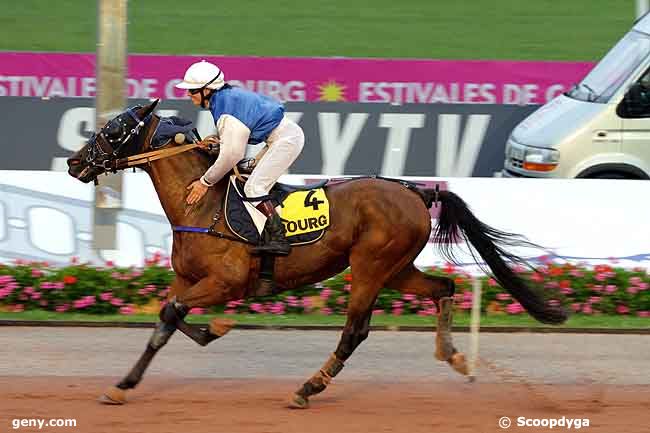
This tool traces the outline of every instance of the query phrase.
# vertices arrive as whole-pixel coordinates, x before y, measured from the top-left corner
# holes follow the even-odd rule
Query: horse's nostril
[[[80,164],[80,159],[68,159],[68,163],[69,167],[75,166]]]

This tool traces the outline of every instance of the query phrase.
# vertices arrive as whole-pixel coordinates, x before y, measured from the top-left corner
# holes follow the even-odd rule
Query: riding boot
[[[260,203],[255,207],[267,217],[264,231],[263,244],[254,248],[253,253],[261,253],[263,252],[276,255],[288,255],[291,249],[289,241],[286,239],[284,225],[282,224],[281,217],[277,214],[273,205],[269,200]]]

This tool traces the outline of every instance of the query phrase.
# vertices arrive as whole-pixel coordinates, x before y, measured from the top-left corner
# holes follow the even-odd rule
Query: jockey
[[[284,115],[284,106],[279,102],[269,97],[238,87],[231,86],[225,82],[223,71],[215,65],[204,60],[189,66],[182,81],[175,87],[187,90],[193,104],[211,111],[217,130],[217,136],[207,137],[203,144],[220,143],[220,152],[215,162],[200,179],[193,182],[187,189],[191,190],[187,198],[187,203],[191,205],[197,202],[204,196],[208,189],[234,168],[245,156],[247,144],[267,143],[268,150],[255,167],[245,183],[244,192],[246,196],[252,198],[266,196],[280,176],[285,173],[301,152],[304,144],[304,135],[302,129],[294,122]],[[289,255],[290,248],[281,219],[270,200],[250,202],[267,217],[265,228],[267,235],[264,244],[256,248],[254,252],[266,252],[279,255]]]

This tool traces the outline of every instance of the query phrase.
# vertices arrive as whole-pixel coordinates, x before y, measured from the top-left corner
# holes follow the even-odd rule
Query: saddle
[[[320,239],[329,225],[329,202],[323,188],[328,183],[326,179],[313,184],[300,186],[276,183],[269,193],[268,197],[276,207],[285,227],[286,236],[292,246],[312,244]],[[244,182],[236,176],[231,176],[224,201],[224,218],[229,229],[236,236],[250,243],[259,244],[262,239],[262,225],[256,224],[250,212],[258,212],[250,205],[245,204],[249,200],[244,193]]]

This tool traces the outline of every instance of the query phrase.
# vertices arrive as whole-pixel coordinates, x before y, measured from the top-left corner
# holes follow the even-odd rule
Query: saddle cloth
[[[273,201],[285,227],[286,236],[292,245],[304,245],[316,242],[322,237],[330,222],[329,207],[329,202],[323,187],[326,181],[315,185],[301,186],[293,186],[276,183],[269,194]],[[264,216],[243,199],[244,183],[235,176],[231,176],[227,190],[224,205],[224,218],[229,229],[237,236],[252,243],[259,244],[262,238],[261,231],[264,224]],[[261,215],[263,219],[261,224],[255,222],[251,213]]]

